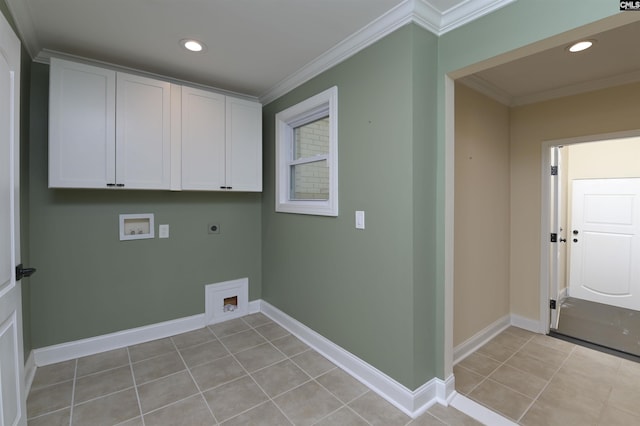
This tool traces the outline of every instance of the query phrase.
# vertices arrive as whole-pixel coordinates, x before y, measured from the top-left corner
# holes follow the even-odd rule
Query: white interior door
[[[19,41],[4,17],[0,13],[0,205],[0,426],[26,425],[26,414],[24,388],[21,295],[20,283],[15,280],[15,268],[19,261],[20,246],[19,241],[19,115],[20,71],[20,45]]]
[[[581,179],[573,181],[571,232],[568,239],[571,243],[569,290],[570,296],[597,302],[636,310],[640,310],[640,177],[626,179]]]

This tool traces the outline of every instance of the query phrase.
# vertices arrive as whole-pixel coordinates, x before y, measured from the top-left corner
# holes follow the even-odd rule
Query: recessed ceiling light
[[[190,51],[195,52],[203,52],[206,50],[206,46],[203,43],[193,39],[184,39],[180,41],[181,46]]]
[[[584,40],[575,43],[568,47],[568,50],[573,53],[579,52],[583,51],[592,47],[595,41],[593,40]]]

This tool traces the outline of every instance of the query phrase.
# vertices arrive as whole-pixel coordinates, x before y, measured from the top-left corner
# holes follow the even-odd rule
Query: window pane
[[[291,166],[291,185],[290,200],[329,200],[329,170],[326,160],[319,161]]]
[[[294,153],[293,158],[294,160],[306,157],[310,157],[329,153],[329,117],[326,117],[306,124],[294,129]]]

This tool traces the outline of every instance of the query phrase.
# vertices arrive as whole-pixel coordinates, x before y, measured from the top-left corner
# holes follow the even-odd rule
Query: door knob
[[[32,275],[37,270],[34,268],[26,268],[21,264],[20,264],[16,266],[16,281],[18,281],[25,277],[28,277]]]

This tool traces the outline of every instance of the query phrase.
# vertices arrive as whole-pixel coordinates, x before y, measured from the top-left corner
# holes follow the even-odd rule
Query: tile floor
[[[524,426],[621,425],[640,425],[640,363],[619,358],[554,338],[510,327],[454,367],[456,391]]]
[[[246,425],[382,425],[386,426],[479,425],[476,421],[451,407],[446,408],[437,404],[421,417],[414,421],[262,314],[253,314],[188,333],[39,368],[36,373],[27,402],[28,426],[89,425],[153,426]]]

